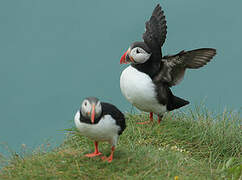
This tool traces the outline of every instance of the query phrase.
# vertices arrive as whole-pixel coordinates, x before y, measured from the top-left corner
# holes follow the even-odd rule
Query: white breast
[[[166,106],[161,105],[156,98],[156,95],[155,86],[151,79],[148,75],[144,73],[139,71],[133,67],[129,65],[122,73],[120,79],[120,85],[121,91],[125,98],[132,104],[139,109],[146,112],[153,112],[159,115],[161,115],[165,112],[167,111]]]
[[[81,122],[80,121],[80,112],[78,111],[75,116],[74,120],[77,128],[80,132],[80,134],[88,137],[96,141],[107,141],[111,144],[115,146],[116,146],[118,138],[118,132],[120,129],[121,128],[117,125],[116,124],[114,119],[109,115],[107,115],[103,116],[97,124],[89,124]]]

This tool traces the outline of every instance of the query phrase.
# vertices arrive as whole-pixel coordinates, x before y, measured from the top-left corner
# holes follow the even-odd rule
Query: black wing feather
[[[157,40],[160,46],[162,46],[164,43],[166,38],[167,30],[166,20],[165,18],[164,11],[162,10],[160,5],[158,4],[154,10],[152,14],[152,16],[157,20],[156,24],[157,22],[157,30],[155,34],[155,38],[157,38]]]
[[[154,10],[151,17],[149,21],[146,22],[146,30],[144,34],[143,35],[143,39],[144,41],[148,46],[151,50],[153,54],[157,59],[162,57],[161,50],[161,48],[165,41],[167,32],[167,27],[164,12],[161,8],[162,7],[158,4]]]
[[[189,51],[182,51],[179,53],[175,55],[171,56],[164,56],[161,63],[163,64],[162,68],[160,72],[154,79],[154,81],[158,81],[167,82],[169,86],[173,86],[178,84],[183,78],[185,73],[185,70],[188,68],[193,69],[197,69],[204,66],[205,65],[216,55],[216,49],[208,48],[200,48],[202,49],[198,49]]]

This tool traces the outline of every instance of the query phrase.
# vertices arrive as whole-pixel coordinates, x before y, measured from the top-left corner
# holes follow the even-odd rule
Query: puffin
[[[163,56],[161,49],[166,39],[167,31],[167,26],[164,12],[159,4],[155,8],[149,20],[145,24],[145,31],[142,36],[143,40],[142,42],[136,42],[132,43],[126,52],[122,56],[120,60],[120,64],[131,64],[121,73],[120,80],[120,87],[123,95],[133,106],[142,111],[150,113],[150,120],[145,122],[137,123],[140,124],[145,124],[153,121],[153,112],[158,116],[158,124],[162,119],[164,113],[177,109],[189,104],[189,101],[183,99],[174,95],[171,90],[171,87],[179,84],[183,79],[186,69],[197,69],[207,64],[216,54],[216,49],[212,48],[203,48],[187,51],[183,50],[176,54]]]
[[[100,102],[98,98],[94,97],[88,97],[83,100],[80,109],[76,114],[74,118],[75,124],[81,135],[88,137],[94,141],[95,149],[96,150],[92,153],[84,155],[89,158],[102,155],[98,148],[98,141],[108,141],[111,145],[111,153],[109,157],[102,156],[103,161],[112,162],[115,149],[116,145],[117,145],[119,136],[122,134],[126,127],[125,118],[124,114],[115,106],[109,103]]]

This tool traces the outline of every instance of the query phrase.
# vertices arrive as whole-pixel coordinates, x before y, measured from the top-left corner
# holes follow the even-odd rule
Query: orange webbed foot
[[[113,158],[112,156],[106,157],[107,156],[103,156],[101,157],[103,161],[106,161],[110,163],[112,162]]]
[[[143,122],[139,122],[136,124],[145,125],[143,124],[148,124],[153,122],[153,114],[154,113],[150,112],[150,117],[149,115],[150,120],[148,121]]]
[[[109,157],[103,156],[102,159],[103,161],[107,161],[107,162],[111,163],[113,159],[113,155],[115,150],[115,146],[112,146],[111,151],[111,153]]]
[[[86,154],[84,155],[87,157],[94,157],[98,156],[102,154],[101,152],[96,153],[95,151],[94,153]]]

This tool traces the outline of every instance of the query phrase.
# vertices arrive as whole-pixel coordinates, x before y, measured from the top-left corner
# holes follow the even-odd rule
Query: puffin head
[[[82,103],[81,110],[80,110],[83,116],[91,120],[92,124],[94,124],[94,122],[95,118],[99,118],[102,112],[101,102],[100,102],[98,98],[94,97],[88,97],[84,99]]]
[[[134,42],[123,55],[120,60],[120,64],[127,63],[140,64],[144,63],[149,59],[151,55],[151,51],[147,45],[143,42]]]

